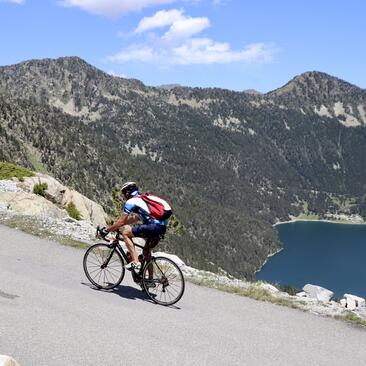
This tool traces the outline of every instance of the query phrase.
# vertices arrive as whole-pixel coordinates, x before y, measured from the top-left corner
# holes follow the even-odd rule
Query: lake
[[[277,225],[279,237],[284,246],[284,250],[269,258],[267,262],[256,276],[257,280],[264,280],[270,283],[287,284],[301,289],[305,284],[309,283],[322,286],[334,292],[337,297],[341,297],[345,292],[366,297],[366,225],[336,224],[324,222],[307,221]]]

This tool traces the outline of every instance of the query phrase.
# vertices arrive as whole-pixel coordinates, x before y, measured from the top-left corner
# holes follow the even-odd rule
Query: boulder
[[[0,355],[0,366],[19,366],[19,364],[11,357],[4,355]]]
[[[101,205],[100,205],[86,197],[74,190],[69,190],[65,192],[62,203],[65,207],[72,201],[81,214],[82,218],[91,222],[95,227],[96,225],[105,226],[106,222],[107,215]]]
[[[60,209],[55,205],[50,202],[43,197],[35,194],[24,192],[9,192],[0,194],[0,207],[5,205],[10,209],[16,212],[24,215],[37,216],[42,218],[53,217],[51,218],[61,219],[68,216],[65,210]]]
[[[19,183],[18,186],[29,193],[33,193],[33,189],[36,184],[47,183],[46,198],[52,202],[61,205],[64,193],[68,188],[62,184],[52,177],[41,173],[36,173],[36,175],[31,177],[25,177],[23,182]]]
[[[43,183],[47,183],[47,189],[45,193],[45,198],[61,207],[66,207],[69,203],[73,202],[82,217],[82,219],[88,221],[94,225],[105,226],[107,215],[103,209],[102,206],[84,196],[80,193],[63,185],[54,178],[44,174],[36,173],[36,175],[32,177],[25,177],[24,182],[18,183],[19,187],[31,193],[32,193],[35,184]]]
[[[331,291],[322,287],[310,284],[306,284],[303,288],[304,291],[308,297],[316,299],[319,301],[324,302],[329,302],[330,300],[334,295],[335,294]]]
[[[185,264],[178,256],[161,252],[156,252],[155,251],[154,256],[162,256],[170,259],[178,265],[178,267],[184,267],[185,265]]]
[[[353,298],[349,298],[348,300],[347,298],[347,304],[346,306],[348,310],[355,310],[357,306],[356,303],[356,302]]]
[[[365,299],[351,294],[344,294],[344,296],[343,296],[346,301],[347,305],[347,308],[349,308],[349,303],[351,306],[355,305],[355,307],[365,307]]]

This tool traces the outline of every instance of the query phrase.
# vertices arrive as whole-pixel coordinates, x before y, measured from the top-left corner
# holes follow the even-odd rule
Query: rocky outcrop
[[[308,284],[303,287],[303,289],[307,296],[308,297],[316,299],[319,301],[324,302],[329,302],[332,297],[335,296],[333,292],[320,286],[313,285],[309,284]]]
[[[51,217],[52,218],[61,219],[67,217],[68,215],[66,211],[61,209],[43,197],[35,194],[22,191],[18,192],[8,192],[0,194],[0,205],[5,206],[10,209],[20,214],[31,216],[35,216],[41,218]]]
[[[49,235],[57,239],[55,240],[68,238],[77,241],[86,242],[90,242],[95,235],[95,225],[106,225],[106,215],[102,207],[79,193],[64,186],[52,177],[41,174],[37,174],[36,176],[21,182],[16,179],[10,180],[0,180],[0,214],[1,222],[11,222],[17,227],[23,227],[26,231],[43,235]],[[72,201],[82,216],[82,220],[76,220],[70,217],[64,208]],[[44,197],[33,193],[33,186],[38,183],[47,183],[48,188]]]
[[[341,305],[348,309],[349,310],[354,310],[357,308],[365,307],[365,299],[354,295],[348,294],[344,294],[343,299],[340,300]]]
[[[45,193],[45,198],[61,207],[66,207],[69,203],[73,202],[78,210],[81,214],[83,220],[90,221],[94,226],[99,225],[104,226],[106,223],[106,218],[107,216],[102,207],[102,206],[84,196],[78,192],[63,185],[52,177],[41,173],[36,173],[36,175],[32,177],[28,177],[24,179],[24,182],[19,182],[19,187],[28,192],[33,192],[34,185],[41,183],[46,183],[48,188]]]

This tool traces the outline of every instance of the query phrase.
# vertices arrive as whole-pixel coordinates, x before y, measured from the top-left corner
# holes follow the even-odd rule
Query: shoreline
[[[267,256],[265,260],[259,269],[254,272],[254,276],[255,275],[260,272],[263,268],[263,267],[267,262],[270,258],[281,252],[283,249],[284,251],[284,247],[279,248],[276,252],[275,250],[275,252],[268,255]]]
[[[279,225],[292,223],[299,222],[324,222],[334,224],[356,225],[366,225],[366,222],[362,222],[349,220],[349,221],[344,220],[340,220],[320,219],[315,219],[297,218],[293,218],[293,219],[286,221],[277,222],[271,226],[275,227]]]

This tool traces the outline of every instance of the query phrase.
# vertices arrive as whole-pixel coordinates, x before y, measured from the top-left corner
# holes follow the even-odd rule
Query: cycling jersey
[[[140,192],[133,192],[132,197],[127,200],[124,205],[123,211],[128,214],[132,213],[132,212],[137,214],[141,220],[143,224],[148,224],[152,223],[162,225],[167,225],[167,220],[159,220],[155,219],[151,216],[150,211],[147,205],[143,200],[143,199],[135,196],[140,196]]]

